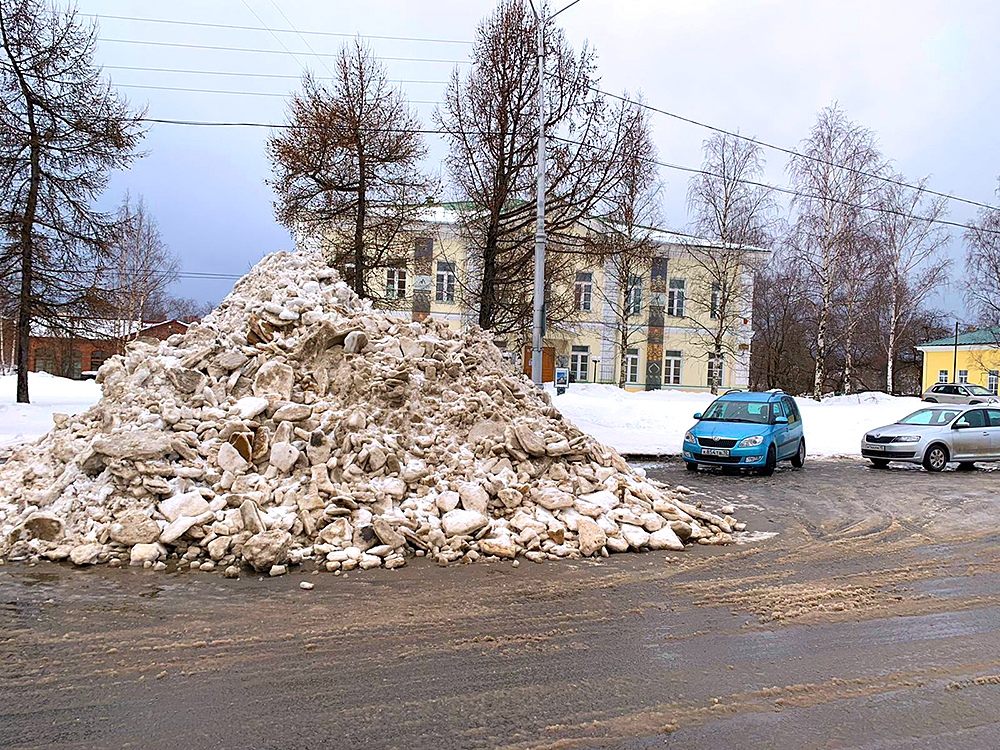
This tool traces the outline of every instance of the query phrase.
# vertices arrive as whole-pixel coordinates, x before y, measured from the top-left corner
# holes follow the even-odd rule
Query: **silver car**
[[[1000,399],[989,390],[981,386],[972,384],[938,383],[927,389],[922,396],[923,400],[931,403],[964,404],[974,405],[979,404],[1000,404]]]
[[[958,462],[961,469],[972,469],[975,461],[1000,461],[1000,407],[983,407],[934,405],[922,408],[895,423],[868,431],[862,439],[862,455],[870,460],[876,468],[884,468],[892,461],[922,464],[928,471],[941,472],[949,462]]]

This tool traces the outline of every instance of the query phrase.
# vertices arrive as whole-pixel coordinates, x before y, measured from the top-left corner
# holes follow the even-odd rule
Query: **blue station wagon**
[[[806,451],[801,414],[793,399],[782,391],[766,392],[729,392],[715,400],[704,413],[696,413],[693,417],[699,421],[685,434],[683,442],[683,458],[689,471],[697,471],[700,465],[707,465],[753,469],[764,475],[772,475],[779,460],[789,460],[797,469],[804,465]]]

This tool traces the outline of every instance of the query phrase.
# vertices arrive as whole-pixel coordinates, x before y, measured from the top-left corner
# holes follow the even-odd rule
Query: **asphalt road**
[[[736,504],[753,533],[746,545],[621,556],[598,562],[440,567],[422,561],[399,570],[351,574],[347,580],[302,572],[277,579],[228,581],[207,573],[157,574],[148,571],[8,565],[0,570],[0,748],[495,748],[980,748],[1000,746],[1000,597],[999,473],[871,469],[859,461],[826,461],[766,478],[687,472],[673,463],[649,466],[650,474]],[[305,577],[317,584],[311,592],[297,588]]]

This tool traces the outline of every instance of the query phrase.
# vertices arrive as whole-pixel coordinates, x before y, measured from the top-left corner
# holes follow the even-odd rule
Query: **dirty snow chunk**
[[[270,404],[267,398],[255,396],[247,396],[238,400],[234,405],[240,418],[245,420],[254,418],[266,410]]]
[[[665,525],[648,536],[648,546],[652,549],[656,550],[663,549],[675,550],[679,551],[685,548],[678,536],[669,525]]]
[[[497,556],[503,558],[513,559],[516,555],[516,546],[510,536],[505,534],[495,537],[485,538],[479,542],[480,551],[484,554]]]
[[[621,524],[621,532],[623,537],[629,546],[637,550],[648,543],[650,534],[640,527],[627,524]]]
[[[255,396],[273,396],[288,402],[291,398],[291,392],[294,379],[294,372],[289,365],[272,360],[265,363],[258,372],[255,378],[253,386],[253,392]]]
[[[581,554],[585,556],[590,556],[600,552],[601,548],[605,545],[607,538],[605,531],[595,522],[589,518],[581,518],[578,522],[578,528],[577,532],[579,540]]]
[[[91,446],[96,453],[115,459],[140,460],[160,459],[171,450],[171,436],[157,430],[132,430],[126,432],[105,436],[99,436],[93,440]]]
[[[161,558],[166,556],[167,552],[165,547],[157,543],[144,543],[134,545],[130,551],[130,565],[141,565],[146,562],[154,562]]]
[[[167,498],[159,503],[159,511],[171,522],[182,516],[198,516],[209,510],[209,505],[200,492],[192,491]]]
[[[161,531],[159,525],[146,513],[136,510],[127,512],[118,518],[109,528],[109,534],[112,540],[128,546],[155,542]]]
[[[299,458],[300,451],[288,442],[278,442],[271,447],[270,464],[281,471],[286,472],[290,471]]]
[[[234,445],[227,442],[223,444],[220,448],[218,456],[218,464],[223,470],[232,472],[234,474],[242,473],[248,467],[248,462],[240,453]]]
[[[47,541],[56,541],[62,538],[64,531],[64,522],[54,514],[36,511],[31,514],[23,523],[23,527],[33,538],[40,539]]]
[[[479,483],[463,483],[459,485],[458,490],[462,506],[466,511],[475,511],[481,514],[486,514],[489,500],[489,496]]]
[[[536,501],[540,505],[548,510],[554,510],[573,507],[574,501],[574,496],[557,488],[546,488],[537,494]]]
[[[194,526],[199,523],[199,517],[182,515],[172,521],[164,528],[159,537],[160,544],[171,544],[176,541]]]
[[[95,564],[103,549],[102,545],[98,543],[87,543],[74,547],[71,551],[69,556],[72,563],[79,566]]]
[[[278,530],[270,530],[251,536],[243,546],[242,553],[244,560],[256,570],[260,572],[270,569],[274,566],[283,564],[287,561],[291,538],[289,532]]]
[[[441,520],[442,529],[446,535],[450,536],[471,534],[486,526],[489,522],[488,518],[483,514],[476,511],[460,509],[455,509],[445,514]]]

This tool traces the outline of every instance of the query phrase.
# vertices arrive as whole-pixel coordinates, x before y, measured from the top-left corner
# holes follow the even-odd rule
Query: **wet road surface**
[[[540,565],[500,563],[440,568],[421,560],[399,570],[352,574],[346,580],[304,571],[277,579],[228,581],[209,573],[157,574],[141,570],[78,570],[51,565],[0,567],[0,748],[551,748],[980,748],[1000,746],[1000,474],[984,471],[932,474],[907,468],[879,472],[858,461],[813,461],[802,470],[783,469],[771,478],[684,471],[677,463],[648,464],[649,474],[735,505],[753,533],[743,545]],[[307,578],[317,584],[311,592],[297,588]]]

